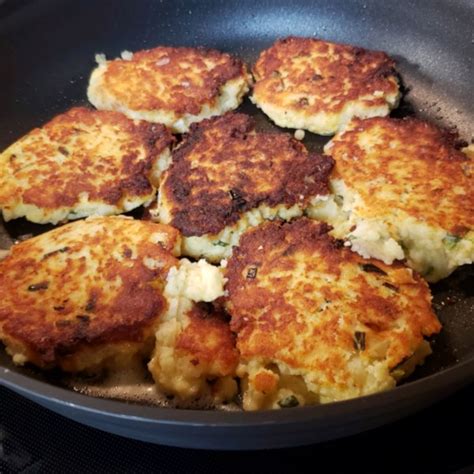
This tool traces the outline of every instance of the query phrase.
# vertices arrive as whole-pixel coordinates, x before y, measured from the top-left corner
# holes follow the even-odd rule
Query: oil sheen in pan
[[[215,404],[211,399],[201,398],[193,401],[181,402],[160,392],[155,385],[144,364],[137,363],[137,365],[126,370],[122,370],[118,372],[106,372],[102,375],[94,378],[90,378],[78,376],[64,375],[58,380],[60,384],[80,393],[90,396],[102,398],[114,399],[131,403],[163,407],[187,409],[212,409],[230,411],[239,410],[239,400],[235,403],[219,404]]]

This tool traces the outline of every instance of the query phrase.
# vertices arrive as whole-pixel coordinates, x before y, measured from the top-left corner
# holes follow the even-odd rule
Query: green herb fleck
[[[453,234],[448,234],[443,238],[443,242],[445,246],[449,249],[453,249],[461,239],[461,237]]]
[[[239,209],[245,206],[247,202],[241,195],[239,190],[231,189],[229,193],[231,197],[232,201],[235,205]]]
[[[299,406],[299,402],[297,398],[293,395],[292,395],[278,401],[278,405],[282,408],[290,408]]]
[[[30,285],[28,287],[28,291],[32,291],[30,292],[36,291],[48,289],[49,283],[46,281],[44,281],[39,283]]]
[[[76,315],[76,319],[83,323],[89,323],[90,321],[90,316],[88,315]]]
[[[334,198],[335,203],[339,206],[342,206],[343,204],[344,199],[342,195],[336,195]]]
[[[433,273],[435,269],[434,267],[430,265],[426,269],[422,274],[423,276],[427,276]]]
[[[387,276],[386,275],[388,274],[386,272],[375,265],[374,265],[370,263],[365,263],[367,264],[362,264],[360,265],[363,271],[371,273],[376,273]]]
[[[67,156],[69,155],[69,151],[64,147],[59,145],[58,150],[62,155]]]
[[[247,279],[255,279],[257,275],[257,271],[258,271],[257,267],[250,267],[247,273]]]
[[[60,253],[64,253],[69,251],[70,249],[70,247],[66,247],[68,246],[61,248],[47,253],[43,256],[43,260],[52,256],[56,255]]]
[[[356,331],[354,334],[354,347],[357,351],[361,351],[365,350],[366,344],[366,333],[362,331]]]
[[[400,289],[396,286],[391,284],[392,283],[385,282],[384,281],[383,286],[395,292],[398,292],[399,290]]]
[[[215,246],[227,247],[229,244],[220,240],[217,240],[219,241],[213,243],[214,247]]]

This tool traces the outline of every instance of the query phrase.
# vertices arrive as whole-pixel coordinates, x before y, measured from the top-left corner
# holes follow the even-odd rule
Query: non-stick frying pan
[[[4,148],[23,134],[73,105],[86,103],[85,92],[95,53],[102,52],[113,58],[125,49],[133,51],[162,44],[206,46],[232,52],[252,64],[260,50],[271,44],[276,38],[289,35],[312,36],[386,51],[396,59],[405,87],[405,99],[395,115],[417,114],[447,127],[457,126],[462,139],[473,140],[474,94],[472,88],[474,45],[474,4],[472,0],[388,1],[363,0],[275,1],[264,0],[238,1],[95,1],[35,0],[0,21],[0,148]],[[39,373],[13,366],[0,346],[0,383],[41,404],[68,417],[104,430],[143,440],[178,446],[208,448],[245,449],[299,445],[340,437],[381,425],[419,410],[474,380],[474,307],[472,270],[467,266],[433,288],[435,307],[445,328],[433,342],[434,353],[412,379],[394,390],[362,398],[326,405],[253,413],[167,409],[89,397],[61,387]],[[45,226],[34,226],[21,220],[5,225],[6,231],[0,234],[0,245],[23,234],[45,230]],[[256,116],[260,128],[274,128],[248,101],[241,109]],[[326,140],[308,133],[305,142],[310,148],[319,149]]]

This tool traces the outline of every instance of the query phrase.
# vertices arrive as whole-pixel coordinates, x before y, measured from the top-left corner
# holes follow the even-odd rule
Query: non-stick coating
[[[324,1],[149,1],[43,1],[34,1],[0,21],[0,149],[4,148],[29,130],[73,105],[84,104],[88,76],[94,65],[94,54],[100,52],[115,58],[124,48],[133,51],[161,44],[206,46],[232,52],[252,64],[259,51],[278,38],[289,35],[312,36],[386,51],[395,57],[407,91],[405,100],[396,115],[416,114],[448,127],[457,126],[462,138],[469,142],[473,139],[474,94],[472,90],[474,38],[474,4],[470,1],[435,1],[425,2],[402,0],[394,2],[332,0]],[[474,305],[472,293],[472,270],[466,268],[434,288],[435,306],[445,326],[444,332],[434,341],[434,353],[412,381],[389,392],[330,405],[259,413],[239,413],[162,409],[86,397],[44,382],[41,376],[13,366],[0,347],[0,382],[45,406],[77,420],[108,431],[144,440],[179,446],[210,448],[245,449],[298,445],[339,437],[383,424],[418,410],[474,380]],[[20,220],[6,225],[7,234],[0,232],[0,248],[10,238],[47,227],[29,225]],[[242,109],[256,116],[260,128],[274,128],[247,100]],[[318,150],[326,140],[307,133],[306,145]]]

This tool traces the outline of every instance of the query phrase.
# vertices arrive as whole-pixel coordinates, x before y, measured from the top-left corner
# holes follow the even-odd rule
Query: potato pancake
[[[399,86],[394,61],[383,52],[367,50],[359,47],[309,38],[290,37],[278,41],[261,53],[253,69],[255,83],[251,100],[273,121],[279,126],[307,130],[322,135],[331,135],[338,131],[354,117],[362,118],[388,115],[391,109],[397,107],[400,97]]]
[[[293,138],[289,134],[256,132],[253,119],[243,114],[228,113],[224,116],[210,119],[193,126],[181,145],[174,151],[172,164],[164,176],[159,191],[157,219],[161,222],[178,228],[183,235],[183,254],[198,258],[202,256],[215,263],[230,255],[233,246],[237,245],[239,237],[247,228],[257,225],[267,219],[289,219],[302,215],[305,208],[319,201],[328,199],[328,177],[334,164],[331,158],[308,152],[304,145]]]
[[[175,133],[185,133],[191,124],[212,116],[219,115],[238,107],[248,90],[251,79],[244,64],[238,59],[230,55],[211,49],[161,46],[148,50],[123,54],[122,58],[106,61],[102,55],[98,55],[98,66],[91,75],[88,91],[89,101],[99,109],[120,111],[132,119],[141,119],[166,125]]]
[[[363,258],[328,235],[329,226],[304,218],[288,223],[266,223],[244,234],[228,263],[226,275],[228,296],[226,307],[232,317],[231,328],[237,335],[237,347],[240,353],[240,363],[236,373],[243,379],[243,407],[247,410],[288,407],[341,400],[373,393],[394,387],[397,380],[408,373],[430,353],[429,345],[423,338],[439,332],[441,326],[431,307],[431,295],[427,284],[411,269],[399,263],[389,266],[380,261]]]
[[[417,119],[372,118],[365,120],[356,119],[342,132],[326,145],[325,152],[333,157],[336,163],[331,179],[333,197],[325,202],[320,202],[309,212],[310,216],[327,221],[334,226],[333,235],[339,238],[347,238],[352,249],[366,257],[375,257],[389,264],[397,259],[407,259],[408,265],[415,269],[429,281],[434,282],[447,276],[459,266],[470,263],[474,260],[474,167],[472,158],[458,149],[456,136],[433,125]]]
[[[96,217],[68,224],[13,246],[10,255],[0,262],[0,337],[16,364],[30,362],[42,368],[59,367],[63,370],[73,372],[97,370],[108,364],[115,366],[126,362],[137,354],[149,354],[154,347],[155,331],[160,316],[167,310],[168,304],[163,292],[169,270],[180,263],[173,255],[179,247],[179,233],[171,227],[119,217]]]
[[[21,217],[36,223],[54,223],[95,215],[107,215],[123,213],[150,202],[156,193],[162,171],[170,164],[170,146],[174,140],[169,131],[161,125],[131,120],[116,112],[97,111],[79,106],[57,116],[40,128],[34,129],[0,154],[0,207],[5,221]]]

